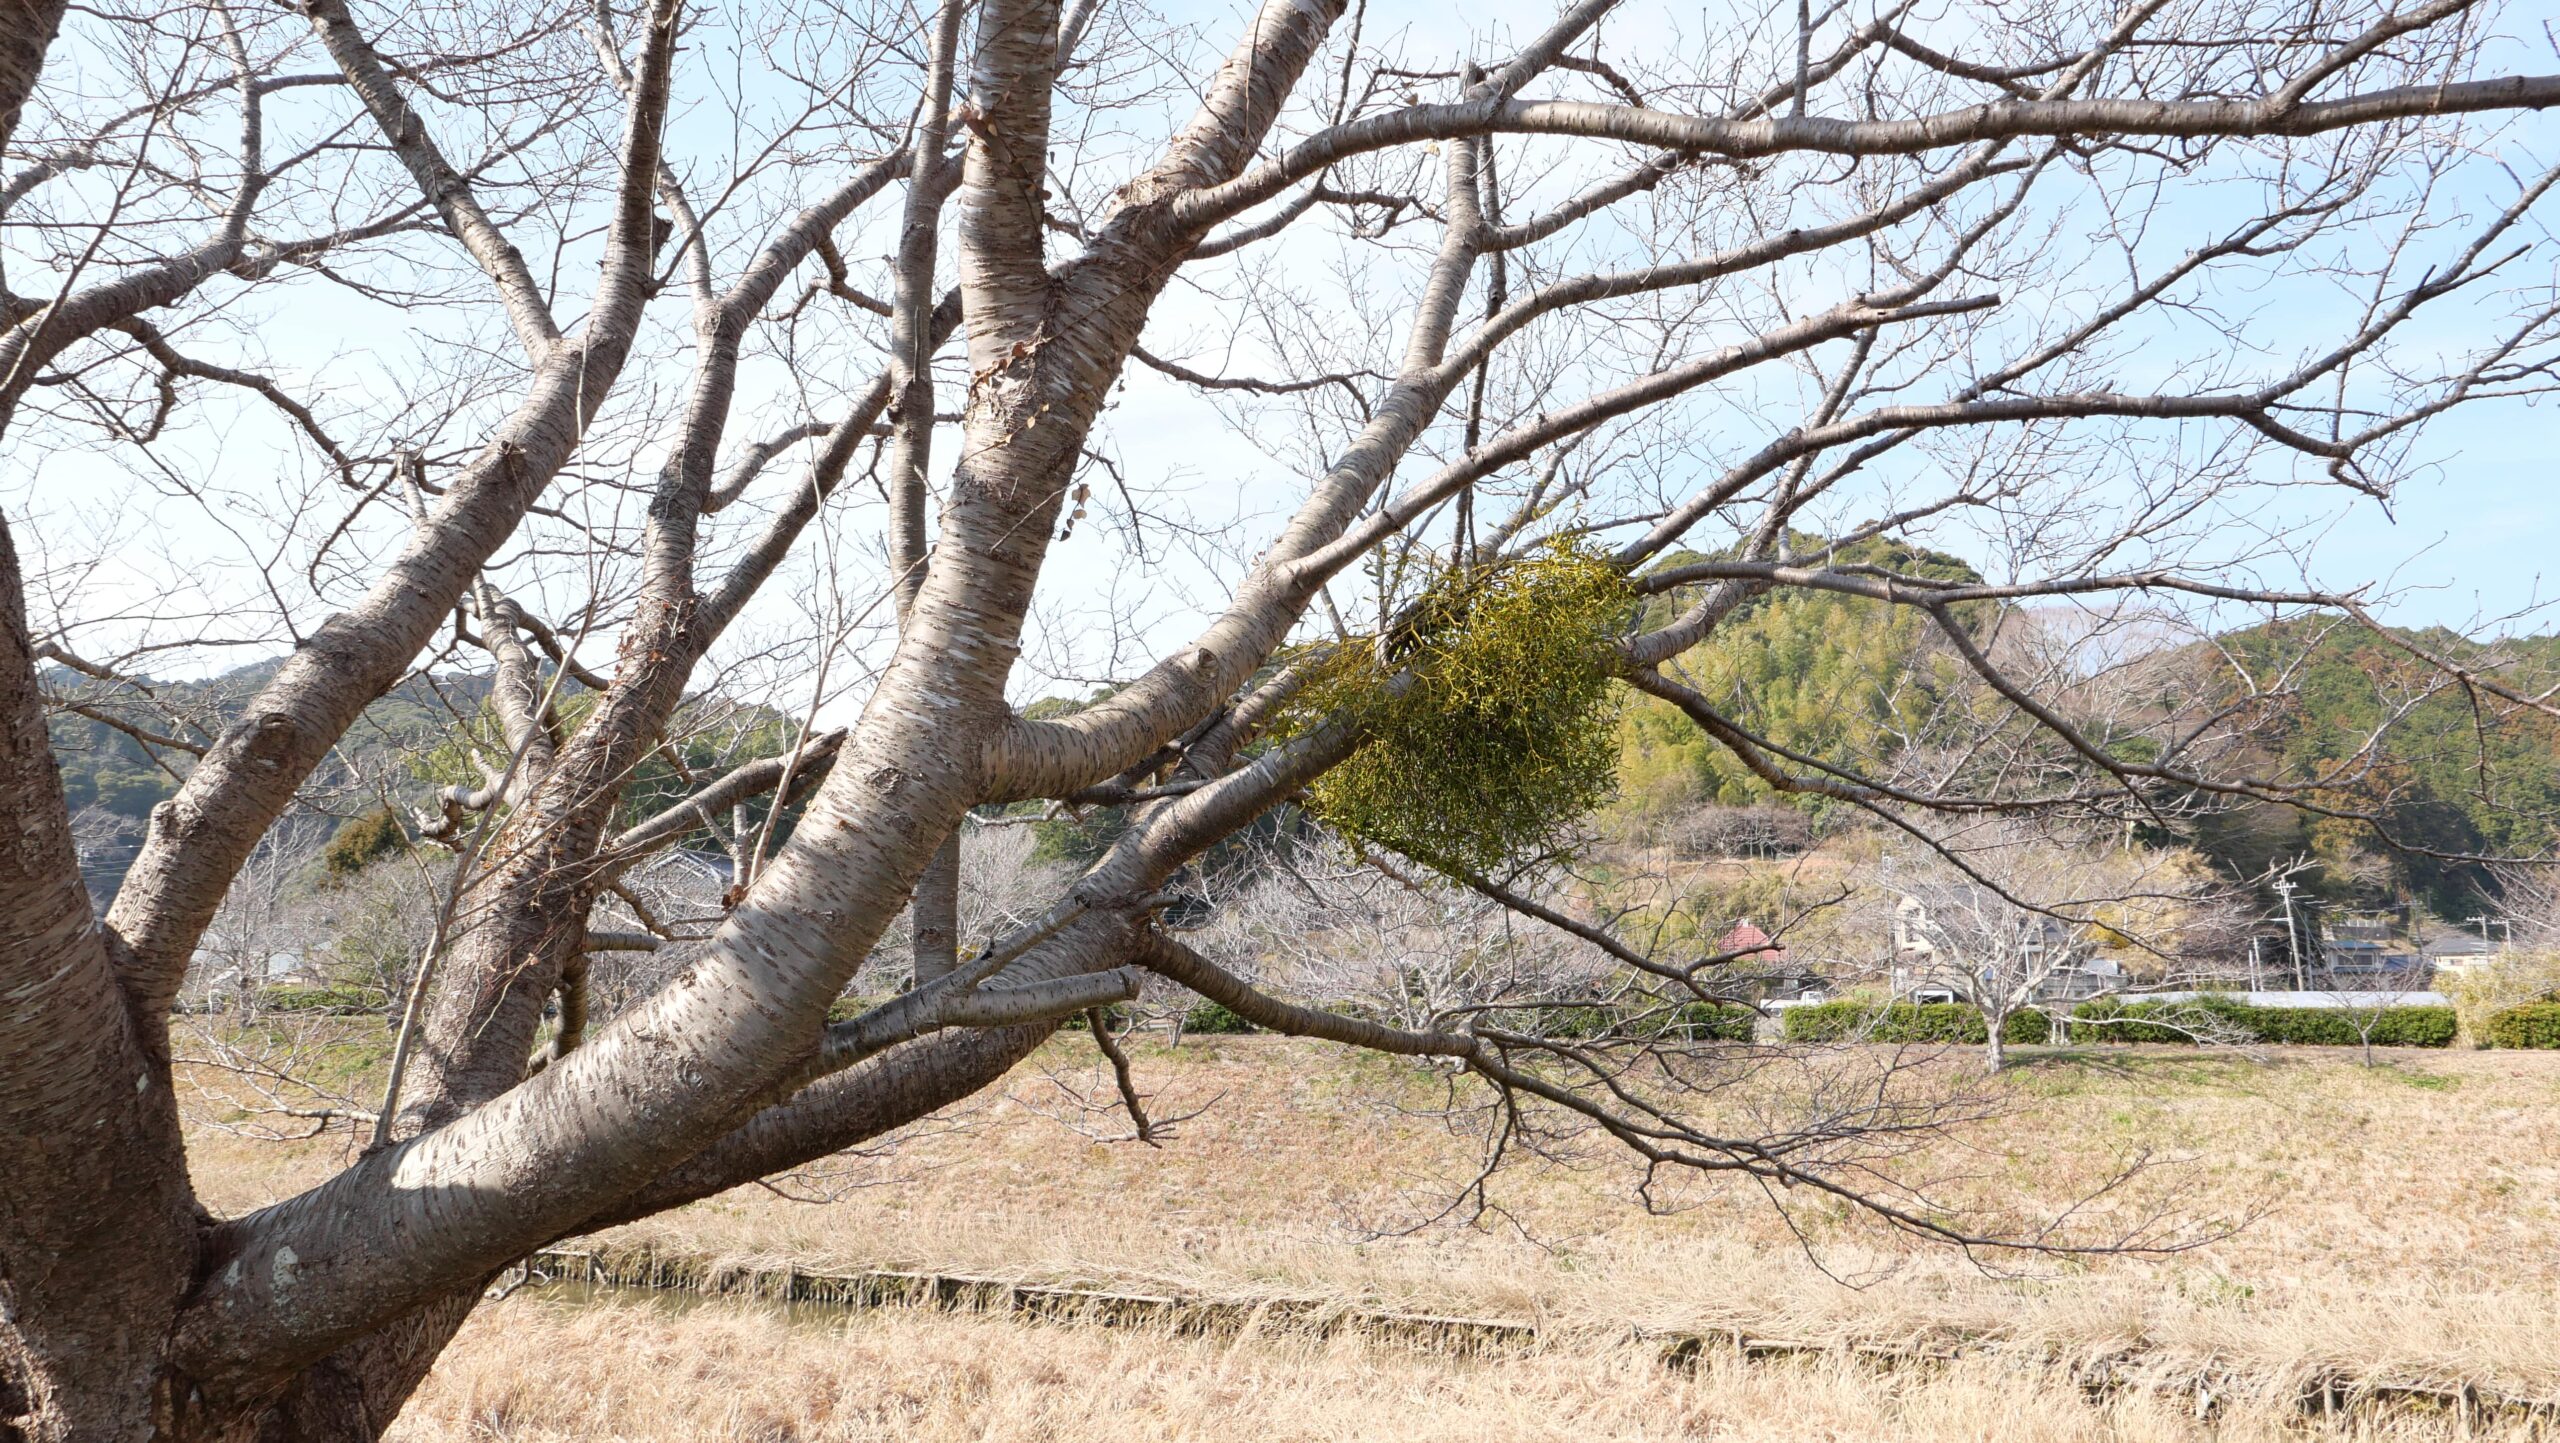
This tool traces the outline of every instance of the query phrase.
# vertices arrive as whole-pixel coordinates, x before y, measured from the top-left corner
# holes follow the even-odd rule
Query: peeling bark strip
[[[204,203],[194,216],[54,215],[94,245],[28,296],[0,295],[0,432],[13,448],[96,409],[112,445],[153,445],[182,380],[219,382],[279,408],[343,480],[413,487],[417,525],[336,615],[286,615],[295,650],[161,808],[104,926],[91,917],[48,744],[37,657],[119,686],[67,633],[32,636],[14,551],[0,532],[0,1436],[307,1441],[378,1437],[495,1274],[539,1248],[760,1179],[925,1116],[1003,1077],[1064,1013],[1134,994],[1140,968],[1282,1031],[1462,1066],[1522,1146],[1555,1114],[1662,1167],[1779,1183],[1944,1243],[2057,1250],[2100,1246],[2043,1232],[1978,1234],[1889,1165],[1975,1105],[1827,1086],[1797,1130],[1731,1138],[1626,1078],[1688,1079],[1765,1054],[1669,1055],[1642,1035],[1550,1036],[1518,1006],[1454,1007],[1404,1028],[1284,1001],[1160,928],[1209,850],[1312,789],[1386,729],[1321,687],[1327,661],[1366,647],[1387,702],[1418,693],[1408,572],[1466,578],[1578,535],[1622,575],[1690,542],[1716,556],[1639,580],[1644,595],[1700,590],[1668,625],[1578,639],[1775,790],[1833,796],[1924,839],[1928,818],[2066,812],[2118,825],[2163,820],[2164,797],[2271,803],[2382,825],[2336,795],[2387,762],[2379,735],[2318,776],[2249,771],[2242,729],[2286,684],[2248,675],[2223,713],[2157,725],[2137,762],[1967,621],[2004,605],[2168,596],[2336,611],[2469,699],[2480,727],[2554,704],[2475,660],[2384,634],[2363,597],[2244,587],[2158,546],[2270,453],[2377,496],[2429,417],[2560,375],[2560,299],[2517,289],[2560,170],[2519,179],[2504,211],[2455,223],[2385,186],[2489,147],[2441,118],[2560,105],[2560,78],[2473,74],[2473,0],[2170,38],[2156,2],[2057,36],[2020,27],[2006,68],[1955,58],[1892,18],[1801,24],[1766,75],[1721,56],[1669,105],[1605,58],[1610,0],[1576,0],[1509,56],[1459,56],[1434,80],[1335,33],[1345,0],[1267,0],[1211,76],[1149,75],[1147,93],[1200,96],[1154,155],[1108,156],[1117,192],[1077,195],[1097,171],[1051,118],[1062,84],[1084,131],[1129,56],[1181,50],[1115,42],[1105,78],[1075,56],[1099,6],[1006,0],[821,18],[920,64],[846,77],[716,191],[660,146],[683,33],[679,0],[595,10],[566,70],[555,15],[492,34],[486,54],[384,55],[347,0],[302,5],[324,72],[210,9],[201,45],[151,30],[135,109],[84,118],[89,79],[27,105],[66,5],[0,0],[0,140],[26,163],[0,180],[0,206],[91,168]],[[493,670],[511,772],[452,801],[483,820],[445,897],[414,1069],[376,1147],[312,1190],[239,1218],[197,1213],[170,1094],[168,1006],[226,890],[363,708],[410,668],[448,617]],[[1097,420],[1133,357],[1183,385],[1348,407],[1286,521],[1196,633],[1078,714],[1032,723],[1006,703],[1059,518],[1086,502]],[[336,409],[190,352],[241,288],[372,241],[444,248],[524,354],[522,392],[429,497],[414,436],[336,440]],[[898,635],[853,727],[711,780],[649,821],[614,821],[724,636],[877,442]],[[1785,590],[1910,609],[1982,688],[1995,785],[1878,775],[1773,743],[1665,670],[1753,599]],[[2212,431],[2074,564],[1999,586],[1959,586],[1797,547],[1869,468],[1953,435],[1980,442],[1946,486],[1831,541],[1842,551],[1979,507],[2077,517],[2091,493],[2056,490],[2092,422]],[[1295,226],[1342,220],[1345,238],[1414,262],[1406,314],[1359,316],[1384,347],[1325,373],[1253,379],[1141,348],[1168,286]],[[2368,277],[2377,298],[2328,351],[2266,371],[2245,343],[2203,383],[2135,393],[2108,374],[2153,310],[2206,324],[2187,291],[2315,252],[2378,215],[2409,221]],[[589,953],[657,943],[595,912],[640,858],[766,792],[800,820],[767,866],[759,845],[690,968],[617,1017],[587,1015]],[[2243,137],[2288,137],[2283,193],[2165,266],[2132,241],[2167,214],[2129,206],[2126,278],[2037,270],[2040,187],[2155,163],[2158,196]],[[974,806],[1025,799],[1118,810],[1115,838],[1058,896],[971,951],[957,933],[958,830]],[[1599,492],[1625,441],[1688,401],[1751,420],[1804,392],[1685,496]],[[1511,877],[1466,879],[1506,913],[1574,936],[1674,1005],[1728,958],[1662,957]],[[1224,1305],[870,1274],[779,1285],[1136,1319]],[[542,506],[546,490],[628,458],[588,429],[623,399],[655,467],[633,537]],[[2521,301],[2453,375],[2417,382],[2392,352],[2420,311],[2493,282]],[[765,418],[722,479],[744,355],[785,355],[840,414]],[[617,638],[610,678],[526,608],[563,584],[538,507],[588,547],[586,634]],[[828,1007],[904,907],[916,916],[915,986],[846,1023]],[[690,306],[689,376],[625,380],[647,305],[671,288]],[[886,371],[827,376],[787,329],[886,318]],[[591,237],[529,257],[547,218],[607,208],[596,289],[573,327],[542,277],[585,273]],[[319,150],[268,156],[261,105],[306,86],[332,97]],[[783,168],[815,178],[805,209],[722,253],[757,187]],[[534,174],[535,137],[620,133],[595,182]],[[467,150],[430,122],[458,95],[540,121]],[[878,274],[837,233],[900,183],[897,253]],[[1509,1347],[1535,1338],[1502,1321],[1379,1318],[1366,1325]],[[1588,273],[1584,240],[1646,196],[1652,233]],[[239,109],[236,147],[155,135],[216,101]],[[138,428],[93,388],[142,362],[158,406]],[[1545,191],[1512,160],[1519,136],[1593,168]],[[1284,316],[1247,257],[1198,292]],[[1554,358],[1642,315],[1650,352]],[[2199,1241],[2142,1220],[2102,1245],[2166,1251]],[[722,537],[716,519],[763,485],[761,529]],[[294,171],[319,154],[356,156],[335,190]],[[1275,352],[1359,350],[1362,336],[1282,338]],[[955,333],[966,337],[960,393],[934,378]],[[197,751],[183,730],[124,725],[138,743]],[[780,318],[774,302],[812,260],[826,273]],[[342,568],[353,515],[304,563]],[[353,226],[335,208],[371,191],[397,195]],[[785,481],[759,478],[802,440],[814,454]],[[532,1042],[555,997],[563,1022],[537,1067]],[[550,706],[563,676],[587,689],[582,716]],[[20,397],[74,398],[11,430]]]
[[[1320,1298],[1235,1298],[1121,1291],[1107,1286],[1028,1283],[998,1277],[887,1269],[842,1272],[750,1265],[648,1249],[562,1247],[540,1250],[501,1280],[500,1289],[557,1290],[574,1299],[578,1288],[662,1292],[851,1311],[887,1308],[1008,1315],[1028,1322],[1145,1329],[1225,1339],[1254,1336],[1350,1337],[1447,1356],[1472,1357],[1575,1347],[1588,1333],[1553,1336],[1532,1322],[1371,1309]],[[2058,1373],[2093,1401],[2135,1392],[2189,1399],[2197,1417],[2208,1420],[2235,1398],[2281,1392],[2304,1414],[2330,1420],[2391,1419],[2415,1412],[2456,1418],[2466,1424],[2560,1421],[2560,1399],[2530,1397],[2472,1383],[2319,1372],[2302,1381],[2257,1378],[2228,1366],[2198,1368],[2192,1361],[2136,1348],[2073,1358],[1983,1332],[1932,1343],[1792,1340],[1733,1330],[1694,1332],[1629,1327],[1623,1333],[1653,1345],[1665,1367],[1692,1369],[1719,1353],[1754,1362],[1847,1358],[1885,1372],[1984,1358],[2037,1375]]]

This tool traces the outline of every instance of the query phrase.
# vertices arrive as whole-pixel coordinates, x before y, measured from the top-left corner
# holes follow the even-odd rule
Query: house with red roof
[[[1787,947],[1748,919],[1739,921],[1715,942],[1711,955],[1728,959],[1721,965],[1735,981],[1744,983],[1763,1000],[1802,998],[1823,991],[1824,980],[1809,968],[1792,964]],[[1732,987],[1719,988],[1731,993]]]

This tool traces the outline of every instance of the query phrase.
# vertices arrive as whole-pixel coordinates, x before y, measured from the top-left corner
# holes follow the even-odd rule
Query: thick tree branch
[[[1475,101],[1411,107],[1324,130],[1243,177],[1182,196],[1171,212],[1180,225],[1205,226],[1230,217],[1351,156],[1405,144],[1496,134],[1567,135],[1743,158],[1798,152],[1846,155],[1908,154],[1984,141],[2025,137],[2132,136],[2190,137],[2305,136],[2394,120],[2547,108],[2560,104],[2560,76],[2522,76],[2396,87],[2320,101],[2287,102],[2273,94],[2253,99],[2168,101],[2127,98],[1995,102],[1908,120],[1855,121],[1812,116],[1723,119],[1566,101]]]
[[[468,181],[451,165],[361,30],[343,0],[307,0],[303,8],[316,34],[425,198],[493,284],[527,357],[541,363],[561,336],[543,288],[536,282],[520,251],[489,218]],[[655,188],[654,126],[646,185]],[[633,178],[625,176],[626,194]]]
[[[627,110],[620,189],[593,310],[578,341],[547,349],[527,393],[484,450],[453,478],[432,517],[355,605],[333,617],[304,642],[199,765],[174,799],[162,806],[106,921],[120,967],[139,1012],[164,1017],[192,950],[237,869],[313,768],[370,701],[400,677],[488,558],[509,536],[572,450],[621,369],[638,322],[650,251],[651,197],[675,40],[675,0],[661,0],[651,13],[640,87]]]

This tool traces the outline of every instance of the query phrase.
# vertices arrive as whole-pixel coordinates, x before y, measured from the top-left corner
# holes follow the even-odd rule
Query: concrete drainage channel
[[[891,1270],[828,1273],[785,1267],[745,1267],[650,1249],[552,1249],[540,1251],[502,1277],[491,1296],[526,1290],[595,1294],[618,1290],[764,1302],[838,1312],[894,1308],[1007,1315],[1030,1321],[1085,1326],[1158,1328],[1179,1336],[1232,1337],[1254,1332],[1321,1338],[1346,1336],[1457,1357],[1497,1356],[1538,1347],[1540,1329],[1526,1322],[1376,1310],[1311,1299],[1232,1300],[1029,1283],[967,1275]],[[1944,1346],[1830,1343],[1719,1333],[1638,1333],[1670,1368],[1693,1368],[1712,1356],[1769,1361],[1843,1356],[1877,1368],[1931,1367],[1977,1357],[2065,1373],[2093,1400],[2135,1391],[2185,1397],[2199,1418],[2210,1418],[2228,1400],[2261,1386],[2234,1370],[2175,1369],[2138,1350],[2069,1361],[2050,1352],[1989,1339]],[[2474,1425],[2524,1420],[2536,1436],[2560,1437],[2560,1399],[2518,1396],[2457,1381],[2364,1379],[2328,1372],[2310,1376],[2299,1387],[2296,1403],[2305,1416],[2336,1419],[2423,1415]]]

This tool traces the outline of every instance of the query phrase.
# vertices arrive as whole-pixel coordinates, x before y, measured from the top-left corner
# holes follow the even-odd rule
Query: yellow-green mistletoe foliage
[[[1365,725],[1369,740],[1311,788],[1310,805],[1331,827],[1446,870],[1493,872],[1509,861],[1546,850],[1614,790],[1617,758],[1616,701],[1604,646],[1631,614],[1635,597],[1625,577],[1601,554],[1565,540],[1525,559],[1441,576],[1413,610],[1413,621],[1384,647],[1344,647],[1302,696],[1301,717],[1342,716]],[[1404,684],[1389,685],[1396,672],[1410,673]]]

